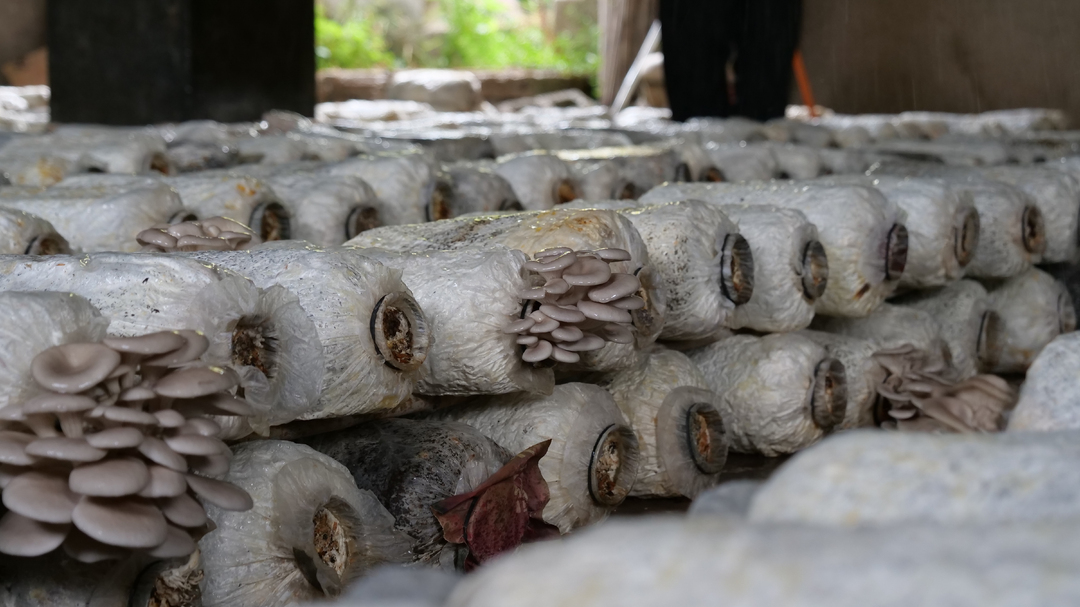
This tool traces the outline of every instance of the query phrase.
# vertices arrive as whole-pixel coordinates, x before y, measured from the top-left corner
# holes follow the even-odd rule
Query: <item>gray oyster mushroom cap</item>
[[[780,607],[900,606],[917,604],[932,607],[973,607],[987,605],[1068,605],[1080,600],[1080,581],[1066,573],[1080,567],[1080,532],[1075,524],[1028,524],[946,527],[930,524],[914,524],[872,529],[841,530],[801,525],[751,525],[725,517],[678,518],[669,516],[613,522],[563,541],[532,545],[466,579],[452,594],[448,607],[531,606],[570,604],[581,607],[617,604],[633,607],[655,605],[769,605]],[[882,584],[893,590],[883,594]]]
[[[267,183],[253,177],[233,175],[225,172],[198,172],[167,179],[167,183],[178,192],[184,207],[198,219],[221,216],[226,217],[250,227],[260,241],[289,239],[293,237],[290,220],[294,213],[291,207],[280,198]]]
[[[831,437],[784,463],[756,494],[748,516],[755,522],[807,523],[834,526],[892,526],[899,524],[937,523],[950,525],[1064,521],[1080,520],[1080,465],[1080,443],[1075,432],[965,435],[885,432],[876,430],[861,430]]]

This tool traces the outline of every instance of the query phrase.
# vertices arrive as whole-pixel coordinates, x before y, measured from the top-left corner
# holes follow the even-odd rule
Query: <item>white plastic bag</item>
[[[46,220],[26,212],[10,209],[0,208],[0,254],[15,254],[38,255],[66,254],[71,252],[68,241]]]
[[[1033,268],[1024,273],[1002,281],[987,282],[990,308],[1000,317],[1003,327],[1001,351],[993,368],[994,372],[1024,372],[1048,343],[1061,334],[1075,331],[1077,323],[1076,314],[1072,299],[1065,286],[1043,271]]]

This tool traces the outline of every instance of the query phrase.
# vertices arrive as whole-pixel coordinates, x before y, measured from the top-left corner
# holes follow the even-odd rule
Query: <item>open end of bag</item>
[[[747,303],[752,296],[754,285],[754,262],[752,252],[748,241],[739,234],[728,234],[725,238],[723,246],[721,264],[721,290],[723,295],[737,306]]]
[[[350,240],[363,232],[382,226],[378,209],[371,206],[359,206],[353,208],[350,212],[346,220],[345,231],[346,240]]]
[[[980,238],[980,219],[977,210],[968,208],[959,227],[956,231],[955,240],[955,254],[958,262],[961,267],[968,265],[973,258]]]
[[[51,255],[68,254],[72,251],[65,240],[58,236],[52,235],[42,235],[36,237],[31,240],[26,249],[24,254],[29,255]]]
[[[632,430],[622,425],[612,424],[602,431],[595,442],[589,467],[589,492],[594,501],[604,506],[613,507],[623,502],[627,496],[635,480],[638,454],[637,440]]]
[[[279,240],[287,240],[291,238],[291,218],[284,206],[277,202],[268,202],[257,205],[251,214],[250,225],[254,232],[258,234],[262,241],[267,242]]]
[[[1022,239],[1023,245],[1026,251],[1034,255],[1042,255],[1045,251],[1046,245],[1044,220],[1042,214],[1038,208],[1034,206],[1027,206],[1024,211],[1021,218],[1022,224]]]
[[[727,458],[727,447],[724,437],[724,426],[719,412],[710,403],[695,403],[688,408],[686,415],[686,443],[689,454],[697,469],[703,474],[710,475],[719,473],[723,468]]]
[[[269,379],[275,376],[277,369],[278,345],[277,331],[269,317],[261,316],[245,316],[238,320],[233,331],[231,350],[233,364],[239,366],[249,366],[254,367],[260,371]]]
[[[832,358],[825,358],[816,366],[811,399],[811,415],[815,424],[825,432],[829,432],[843,420],[846,412],[847,400],[847,381],[845,367],[839,360]]]
[[[370,332],[377,351],[389,366],[400,371],[411,371],[419,367],[426,358],[429,341],[425,317],[419,306],[412,297],[404,293],[390,293],[382,297],[373,310],[370,321]]]
[[[906,266],[909,248],[909,236],[907,228],[902,224],[897,223],[892,226],[887,237],[885,259],[885,274],[886,280],[898,280],[903,273]]]
[[[803,251],[802,264],[802,275],[801,279],[804,296],[812,303],[823,295],[827,287],[829,268],[826,252],[823,245],[818,240],[810,240]]]

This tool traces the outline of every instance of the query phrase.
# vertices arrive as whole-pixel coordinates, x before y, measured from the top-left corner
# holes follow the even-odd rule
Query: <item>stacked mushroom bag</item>
[[[883,427],[902,430],[949,432],[999,431],[1002,427],[1004,412],[1015,403],[1015,394],[1004,380],[996,376],[961,373],[954,364],[949,339],[953,339],[961,347],[969,347],[972,332],[979,334],[985,328],[993,335],[996,323],[983,326],[980,315],[969,316],[980,309],[979,291],[961,284],[957,293],[956,311],[968,315],[962,318],[951,317],[939,319],[921,305],[903,306],[885,304],[867,318],[855,319],[819,317],[813,324],[814,329],[871,341],[876,348],[874,359],[886,370],[886,377],[877,389],[880,398],[874,405],[873,422]],[[946,333],[943,322],[958,324]],[[964,364],[973,364],[974,356],[970,356]]]
[[[32,214],[49,222],[68,242],[73,249],[85,251],[137,251],[139,247],[135,237],[142,230],[156,224],[170,222],[185,217],[184,209],[176,192],[156,179],[107,175],[86,175],[72,178],[45,190],[24,188],[0,188],[0,207]]]
[[[1015,275],[1040,262],[1046,249],[1046,228],[1043,213],[1026,194],[1013,186],[981,177],[969,172],[942,172],[931,164],[890,161],[876,164],[867,173],[873,177],[889,175],[944,178],[960,195],[969,194],[979,216],[979,239],[973,256],[965,270],[967,277],[1004,278]]]
[[[841,316],[865,316],[875,309],[895,288],[906,265],[908,242],[904,213],[876,190],[858,186],[828,186],[793,184],[669,184],[656,188],[642,197],[641,202],[653,203],[676,200],[698,199],[713,204],[769,205],[799,210],[816,226],[829,263],[829,278],[823,295],[815,304],[816,311],[822,314]]]
[[[664,325],[660,338],[666,341],[700,342],[720,338],[734,324],[731,319],[738,306],[749,301],[754,290],[754,262],[749,243],[739,234],[737,226],[719,209],[697,200],[632,207],[634,203],[621,201],[595,202],[580,201],[570,205],[579,208],[615,208],[635,226],[648,248],[650,262],[667,289],[667,306]]]
[[[659,146],[640,146],[608,147],[585,150],[567,150],[556,152],[556,156],[573,167],[577,163],[607,160],[614,164],[622,181],[625,185],[622,192],[626,197],[636,199],[643,193],[662,183],[677,180],[677,168],[681,160],[674,150]]]
[[[824,348],[828,356],[837,360],[843,365],[845,371],[847,402],[843,419],[837,426],[838,431],[859,427],[877,425],[881,422],[875,417],[880,415],[880,390],[887,376],[886,368],[876,357],[879,349],[871,340],[843,335],[810,330],[804,330],[797,333]]]
[[[844,366],[839,360],[829,357],[825,349],[812,341],[795,333],[762,336],[736,335],[687,353],[707,379],[713,392],[721,396],[720,414],[733,450],[745,453],[759,453],[769,456],[795,452],[819,440],[844,420],[847,403],[847,380]]]
[[[1047,262],[1075,262],[1077,255],[1077,244],[1080,239],[1078,224],[1080,220],[1080,181],[1070,174],[1039,167],[1024,167],[1000,166],[980,170],[979,173],[989,178],[1013,185],[1028,194],[1041,211],[1046,229],[1046,248],[1042,258]]]
[[[633,326],[634,344],[609,344],[600,350],[585,352],[578,363],[584,370],[613,371],[636,364],[639,350],[654,342],[662,329],[666,312],[665,286],[649,264],[648,250],[632,223],[613,210],[560,210],[468,217],[416,225],[385,227],[369,231],[348,242],[346,246],[361,248],[380,248],[400,252],[414,252],[465,249],[482,245],[499,244],[535,255],[546,250],[600,251],[618,249],[629,253],[629,259],[610,261],[609,271],[614,274],[634,274],[642,287],[635,295],[644,301],[644,308],[629,310]]]
[[[36,257],[14,256],[0,257],[0,291],[51,291],[81,295],[91,302],[109,322],[108,333],[117,336],[136,336],[180,327],[201,332],[211,342],[204,359],[211,364],[231,367],[239,373],[246,398],[257,408],[257,413],[246,420],[263,433],[272,418],[306,410],[318,396],[322,354],[314,326],[295,296],[280,286],[258,289],[248,280],[221,267],[176,255],[145,253],[136,254],[100,253],[80,257],[64,256]]]
[[[749,519],[755,522],[806,523],[833,526],[897,525],[924,522],[943,524],[995,524],[1025,522],[1073,521],[1080,516],[1080,470],[1080,449],[1075,432],[1013,433],[969,436],[891,433],[864,430],[836,436],[799,454],[782,466],[758,491],[751,504]]]
[[[509,182],[522,206],[526,210],[546,210],[578,198],[578,186],[573,178],[570,166],[565,162],[556,156],[545,152],[531,152],[522,154],[516,154],[499,158],[494,167],[495,172]]]
[[[1000,318],[1002,326],[1001,351],[992,370],[1000,373],[1025,372],[1044,347],[1060,334],[1072,332],[1076,329],[1077,321],[1074,303],[1065,285],[1039,269],[1033,268],[1024,273],[1002,281],[987,281],[989,307]]]
[[[537,467],[537,461],[546,454],[547,442],[530,447],[512,459],[510,453],[475,429],[465,424],[413,419],[382,420],[308,439],[311,445],[347,467],[358,486],[373,493],[393,515],[395,528],[410,539],[410,559],[447,570],[469,570],[501,552],[515,548],[525,539],[557,535],[557,531],[539,519],[547,500],[547,486]]]
[[[134,550],[160,559],[191,555],[209,520],[202,504],[194,496],[227,511],[245,511],[253,506],[249,494],[231,484],[211,478],[229,470],[231,452],[216,436],[222,428],[205,415],[244,416],[252,409],[230,393],[240,378],[231,370],[195,363],[209,345],[205,337],[193,331],[176,331],[55,346],[36,355],[31,363],[31,375],[42,391],[28,400],[9,404],[2,409],[0,445],[4,466],[2,499],[7,511],[0,520],[0,552],[17,556],[40,556],[62,546],[67,555],[86,563],[127,557]]]
[[[1026,378],[1020,389],[1019,399],[1009,418],[1007,431],[1033,431],[1080,430],[1080,404],[1076,397],[1076,378],[1080,370],[1080,333],[1073,332],[1060,335],[1043,348],[1027,370]]]
[[[863,185],[875,188],[907,213],[905,225],[910,236],[907,263],[899,284],[900,288],[924,288],[944,285],[962,277],[967,266],[973,260],[980,242],[980,217],[969,191],[958,190],[943,179],[878,176],[870,177],[849,175],[824,178],[821,183]]]
[[[70,246],[66,239],[46,220],[26,212],[4,208],[0,208],[0,254],[52,255],[70,253]]]
[[[723,181],[734,182],[742,182],[772,179],[777,176],[779,168],[775,156],[765,147],[748,145],[744,142],[732,143],[723,143],[708,141],[705,145],[705,149],[711,161],[717,168]]]
[[[978,607],[989,604],[1018,605],[1069,605],[1080,601],[1080,581],[1065,573],[1080,567],[1080,532],[1074,522],[944,526],[925,522],[870,529],[838,529],[807,525],[752,525],[727,517],[659,517],[625,518],[561,541],[538,544],[517,553],[464,580],[452,593],[447,607],[541,606],[555,604],[590,607],[615,604],[637,607],[665,604],[770,605],[776,607],[855,607],[917,604],[932,607]],[[893,589],[883,597],[882,587]]]
[[[550,438],[551,443],[546,455],[539,462],[540,470],[549,487],[550,499],[543,511],[543,519],[566,533],[576,528],[602,520],[626,498],[636,480],[640,462],[638,441],[634,432],[608,392],[594,384],[568,383],[556,386],[551,396],[519,394],[479,398],[467,404],[448,408],[431,415],[437,419],[461,422],[473,427],[509,451],[518,452]]]
[[[67,293],[31,292],[6,291],[0,293],[0,353],[0,410],[9,404],[24,402],[38,393],[41,389],[32,379],[30,368],[31,361],[39,353],[54,346],[70,343],[99,341],[104,336],[108,321],[83,297]]]
[[[166,180],[168,184],[178,192],[185,208],[196,218],[222,216],[249,226],[264,241],[288,239],[292,237],[291,224],[292,211],[284,206],[280,198],[266,183],[254,178],[214,172],[187,174]]]
[[[614,374],[602,382],[632,426],[637,437],[641,455],[636,479],[630,495],[648,497],[692,497],[717,483],[727,458],[728,442],[725,433],[726,428],[719,412],[723,407],[720,397],[710,390],[708,382],[696,365],[683,353],[654,346],[644,357],[639,367]]]
[[[0,154],[0,172],[8,175],[11,182],[17,185],[38,186],[50,186],[72,175],[91,171],[122,174],[170,173],[170,168],[163,138],[151,129],[83,126],[61,126],[54,132],[47,135],[19,138],[6,144]]]
[[[380,226],[386,213],[386,203],[378,198],[373,189],[358,177],[319,175],[301,172],[267,175],[264,180],[290,209],[290,238],[307,241],[320,246],[336,246],[369,229]]]
[[[492,167],[484,163],[468,162],[456,162],[444,166],[443,170],[446,174],[453,193],[452,199],[440,208],[434,207],[430,220],[447,219],[470,213],[489,213],[503,211],[519,211],[523,208],[510,183],[494,171]]]
[[[305,243],[265,244],[249,251],[208,251],[188,254],[193,260],[228,269],[248,278],[261,288],[283,288],[297,298],[311,332],[308,336],[319,352],[303,364],[317,387],[316,396],[302,409],[271,411],[270,422],[278,424],[296,420],[308,420],[385,411],[396,406],[412,393],[418,379],[418,372],[428,353],[430,339],[425,316],[400,277],[400,273],[358,253],[327,252]]]
[[[417,393],[437,395],[492,394],[522,391],[549,393],[555,384],[551,367],[539,367],[522,359],[523,344],[516,343],[518,336],[504,330],[522,315],[521,293],[533,287],[525,253],[493,245],[489,248],[413,253],[391,253],[377,249],[342,249],[342,256],[353,252],[377,260],[387,267],[400,271],[403,280],[424,312],[431,343],[422,367],[422,377],[416,387]]]
[[[212,507],[208,510],[217,527],[200,540],[203,563],[202,603],[208,607],[283,606],[310,600],[337,596],[346,585],[381,563],[409,561],[409,538],[395,530],[394,518],[369,490],[359,489],[346,467],[309,447],[284,441],[260,440],[237,446],[230,470],[224,478],[250,493],[255,504],[246,512],[228,512]]]
[[[381,224],[386,226],[419,223],[427,220],[430,206],[436,194],[437,184],[434,164],[424,153],[400,152],[352,158],[336,163],[324,165],[317,172],[333,175],[348,175],[357,177],[369,184],[378,198],[388,203],[382,209]]]

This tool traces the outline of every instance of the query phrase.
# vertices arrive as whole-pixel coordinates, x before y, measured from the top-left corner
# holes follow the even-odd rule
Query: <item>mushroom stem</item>
[[[57,414],[63,434],[69,438],[78,438],[83,437],[83,415],[79,412],[62,412]]]

